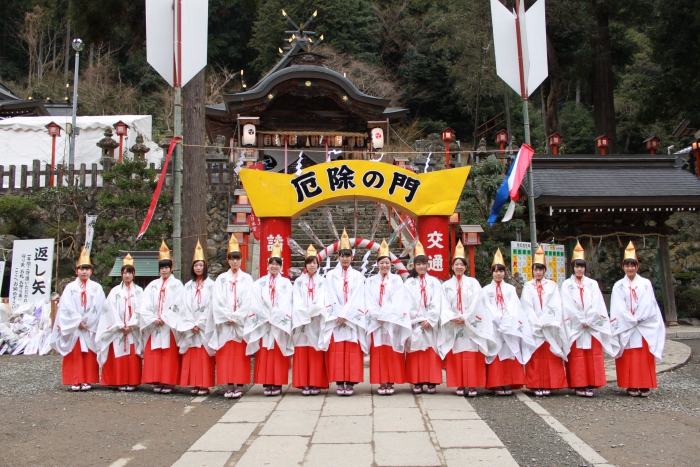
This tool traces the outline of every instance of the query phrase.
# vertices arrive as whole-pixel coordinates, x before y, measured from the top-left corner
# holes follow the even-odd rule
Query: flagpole
[[[520,2],[524,0],[515,0],[515,7],[516,16],[515,20],[518,56],[521,94],[523,101],[524,135],[524,142],[531,146],[528,101],[528,91],[526,88],[526,82],[524,74],[524,68],[520,21]],[[535,215],[534,188],[532,168],[532,161],[527,168],[528,182],[528,204],[531,247],[532,264],[534,264],[534,258],[537,247],[536,222]]]

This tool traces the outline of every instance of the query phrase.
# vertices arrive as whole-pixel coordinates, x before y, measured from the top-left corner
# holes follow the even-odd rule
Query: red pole
[[[54,171],[55,169],[55,163],[56,143],[56,136],[52,136],[52,155],[51,170]],[[53,187],[54,185],[54,176],[56,176],[52,174],[50,180],[50,186]]]
[[[504,143],[499,143],[501,155],[502,154],[504,153]]]
[[[450,264],[452,264],[452,260],[453,260],[452,256],[456,245],[455,238],[456,226],[450,225],[449,224],[450,236],[450,244],[448,252],[449,252],[449,256]]]
[[[329,137],[327,136],[324,137],[325,144],[326,162],[330,162],[330,160],[328,148],[328,141]]]
[[[558,154],[558,146],[556,145],[551,146],[553,147],[553,154],[556,155]]]
[[[123,135],[120,134],[119,153],[119,160],[118,158],[119,163],[122,163],[123,144]]]
[[[654,155],[655,154],[655,150],[653,148],[650,150],[650,154]]]
[[[605,155],[605,147],[601,147],[601,155]]]
[[[473,245],[469,245],[469,254],[470,274],[471,278],[475,278],[475,267],[474,250],[475,246]]]
[[[286,134],[284,137],[285,149],[284,156],[285,164],[284,173],[287,174],[288,170],[287,168],[288,164],[288,137]]]
[[[450,142],[448,141],[446,141],[446,168],[450,169]]]

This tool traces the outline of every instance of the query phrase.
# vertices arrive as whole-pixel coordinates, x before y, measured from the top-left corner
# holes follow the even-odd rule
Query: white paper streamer
[[[364,276],[366,274],[369,257],[372,251],[368,249],[363,257],[363,260],[361,268],[361,272]]]
[[[373,162],[377,162],[381,161],[385,154],[383,152],[378,159],[371,159],[369,160]]]
[[[432,153],[429,153],[429,155],[427,157],[425,165],[424,172],[425,173],[427,172],[429,167],[429,163],[431,159]]]
[[[244,163],[244,157],[245,157],[243,152],[240,153],[242,154],[240,154],[234,170],[235,173],[238,174],[242,168],[242,167]]]
[[[295,174],[298,176],[301,175],[302,171],[302,164],[303,156],[303,152],[300,152],[298,161],[296,165],[296,170]]]

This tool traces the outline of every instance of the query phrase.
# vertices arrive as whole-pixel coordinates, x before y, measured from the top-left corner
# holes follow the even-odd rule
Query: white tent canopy
[[[71,121],[71,116],[38,116],[36,117],[17,117],[0,120],[0,163],[7,171],[9,165],[15,165],[18,175],[21,165],[27,165],[30,170],[35,159],[40,160],[42,168],[51,163],[52,141],[46,126],[53,121],[62,128],[61,136],[56,138],[56,164],[67,164],[69,156],[69,139],[65,129]],[[145,155],[147,160],[159,166],[162,158],[162,151],[152,139],[152,117],[148,115],[114,115],[112,116],[81,116],[76,118],[76,125],[80,130],[80,134],[76,136],[75,163],[77,169],[84,163],[89,169],[92,164],[99,164],[101,149],[95,145],[104,135],[105,130],[109,127],[114,131],[113,125],[120,120],[130,126],[124,139],[124,150],[134,145],[137,135],[141,134],[145,145],[152,150]],[[115,134],[112,138],[118,142],[120,138]],[[127,150],[127,157],[132,158],[133,154]],[[118,158],[118,147],[114,156]],[[19,186],[18,179],[15,184]]]

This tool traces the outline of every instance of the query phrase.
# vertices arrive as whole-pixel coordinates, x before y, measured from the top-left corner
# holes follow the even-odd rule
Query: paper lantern
[[[383,129],[377,127],[371,130],[372,140],[372,149],[382,149],[384,145],[384,134]]]
[[[242,138],[244,146],[252,146],[256,145],[256,130],[255,125],[251,124],[245,124],[243,127],[243,133]]]

